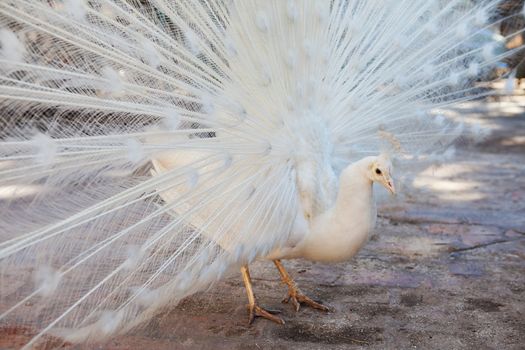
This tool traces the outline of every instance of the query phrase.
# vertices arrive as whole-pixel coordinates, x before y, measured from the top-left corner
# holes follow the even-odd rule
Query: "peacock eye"
[[[380,175],[381,174],[381,170],[377,168],[375,170],[376,174]]]

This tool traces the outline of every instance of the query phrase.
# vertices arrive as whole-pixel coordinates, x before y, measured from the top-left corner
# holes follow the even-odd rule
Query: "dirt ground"
[[[252,268],[255,292],[261,305],[273,309],[280,309],[287,324],[281,326],[259,318],[252,326],[248,326],[245,293],[241,279],[230,279],[216,286],[212,290],[188,298],[176,308],[157,317],[142,329],[111,341],[99,349],[390,349],[525,349],[525,96],[512,96],[493,101],[477,101],[465,105],[454,111],[466,117],[467,122],[481,123],[493,132],[482,143],[460,145],[453,159],[439,166],[428,167],[416,173],[412,181],[414,190],[395,199],[381,196],[378,226],[368,245],[350,262],[332,265],[310,263],[303,261],[286,261],[285,265],[306,294],[331,306],[334,311],[325,313],[304,307],[297,313],[280,301],[287,290],[280,282],[273,264],[265,262],[255,264]],[[74,349],[91,349],[85,346]]]
[[[482,143],[459,146],[455,158],[442,165],[430,167],[416,174],[413,183],[415,189],[410,196],[383,200],[379,210],[380,216],[376,232],[367,246],[351,262],[333,265],[294,261],[284,263],[305,293],[331,306],[335,310],[327,314],[304,307],[297,313],[280,301],[286,292],[272,263],[259,263],[252,267],[256,294],[262,306],[273,309],[280,309],[287,324],[281,326],[260,318],[248,327],[245,294],[240,278],[228,280],[205,293],[187,299],[175,309],[158,317],[143,329],[127,336],[115,339],[103,348],[112,349],[345,349],[351,348],[390,349],[525,349],[525,96],[512,96],[493,101],[472,102],[454,111],[466,117],[467,122],[479,122],[493,132]]]

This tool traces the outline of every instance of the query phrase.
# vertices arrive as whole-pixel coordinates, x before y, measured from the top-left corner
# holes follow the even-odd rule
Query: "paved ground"
[[[351,262],[334,265],[315,264],[301,261],[285,263],[305,292],[333,307],[335,312],[326,314],[305,308],[296,314],[288,305],[279,303],[285,292],[271,263],[259,264],[252,269],[256,293],[263,306],[281,309],[286,324],[281,326],[259,319],[250,328],[246,323],[245,295],[240,278],[226,281],[210,292],[191,297],[175,309],[155,319],[146,328],[128,336],[116,339],[107,345],[107,349],[291,349],[345,349],[349,348],[394,349],[525,349],[525,98],[516,96],[492,102],[475,102],[455,111],[468,116],[468,121],[481,122],[493,132],[480,144],[459,146],[455,159],[440,166],[430,167],[418,173],[413,182],[415,190],[409,197],[385,201],[381,208],[378,229],[365,249]]]
[[[297,313],[280,301],[286,290],[280,283],[272,263],[260,263],[252,268],[256,292],[261,304],[269,308],[280,308],[287,324],[280,326],[265,320],[257,320],[253,326],[247,326],[246,297],[240,278],[225,281],[210,291],[189,298],[176,308],[156,318],[144,328],[124,337],[116,338],[101,349],[346,349],[350,348],[391,349],[525,349],[525,97],[518,96],[495,102],[474,102],[455,112],[468,116],[468,121],[480,122],[492,130],[492,134],[480,144],[459,146],[455,159],[441,166],[429,167],[415,173],[412,194],[382,201],[378,229],[366,248],[351,262],[334,265],[315,264],[301,261],[285,263],[304,291],[315,299],[321,299],[335,310],[327,314],[306,308]],[[0,345],[9,347],[9,340],[4,339]]]

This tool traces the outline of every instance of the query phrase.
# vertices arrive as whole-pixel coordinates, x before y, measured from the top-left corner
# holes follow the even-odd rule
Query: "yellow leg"
[[[252,324],[256,316],[257,317],[262,317],[270,320],[279,324],[285,324],[284,320],[279,317],[272,314],[277,312],[273,311],[266,310],[257,305],[257,303],[254,292],[253,293],[252,283],[248,267],[246,264],[245,266],[241,267],[241,272],[245,286],[248,298],[249,306],[248,304],[249,318],[249,324]]]
[[[303,303],[313,308],[325,311],[331,310],[326,306],[316,302],[311,299],[302,293],[295,282],[290,276],[285,269],[280,260],[274,260],[274,264],[275,264],[278,270],[281,277],[282,282],[288,286],[288,293],[287,297],[283,301],[285,304],[291,301],[296,311],[299,311],[302,302]]]

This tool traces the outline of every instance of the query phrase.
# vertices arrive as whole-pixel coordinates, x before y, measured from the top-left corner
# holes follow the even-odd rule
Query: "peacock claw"
[[[252,305],[248,305],[249,315],[249,325],[251,325],[254,321],[256,317],[262,317],[282,325],[286,322],[281,318],[277,316],[274,315],[282,312],[279,310],[273,310],[265,309],[255,304]]]
[[[297,313],[300,309],[302,303],[315,309],[327,312],[330,311],[330,308],[324,305],[313,300],[307,296],[302,293],[298,288],[294,287],[289,287],[288,295],[281,301],[284,303],[289,303],[290,301]]]

